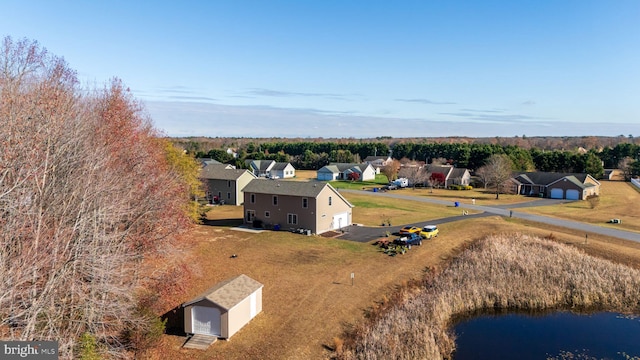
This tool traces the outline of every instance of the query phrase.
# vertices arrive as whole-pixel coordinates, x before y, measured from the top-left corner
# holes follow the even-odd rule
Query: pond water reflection
[[[478,316],[459,322],[455,327],[457,349],[453,356],[454,360],[509,359],[564,359],[568,358],[591,359],[627,359],[640,356],[640,317],[623,315],[614,313],[599,313],[580,315],[568,312],[557,312],[541,315],[508,314]]]

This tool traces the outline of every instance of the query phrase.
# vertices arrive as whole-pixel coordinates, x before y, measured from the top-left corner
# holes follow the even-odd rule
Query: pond
[[[454,360],[511,359],[630,359],[640,356],[640,317],[605,312],[582,315],[566,312],[557,312],[540,315],[509,314],[477,316],[458,322],[454,329],[457,336],[456,351],[453,356]]]

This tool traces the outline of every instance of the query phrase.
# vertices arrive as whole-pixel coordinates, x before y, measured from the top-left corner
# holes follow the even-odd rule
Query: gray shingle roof
[[[324,182],[310,181],[299,181],[283,180],[265,179],[257,178],[248,183],[243,189],[243,192],[248,193],[253,193],[277,195],[315,198],[326,188],[328,188],[347,204],[351,207],[354,206],[334,188],[329,184]]]
[[[566,173],[544,172],[527,172],[519,175],[515,177],[516,180],[524,184],[543,185],[549,185],[565,178],[575,184],[582,188],[596,186],[586,181],[589,175],[585,173]]]
[[[332,171],[334,168],[338,170],[338,172],[343,172],[347,170],[352,168],[356,169],[361,172],[371,165],[367,163],[357,164],[359,163],[332,163],[324,167],[331,167]]]
[[[276,162],[272,168],[270,169],[273,170],[283,170],[291,163],[285,162]]]
[[[246,193],[258,193],[278,195],[286,195],[310,197],[314,198],[318,196],[323,189],[328,186],[332,188],[328,183],[311,181],[287,181],[264,179],[254,179],[246,185],[243,191]]]
[[[255,160],[247,159],[246,161],[245,159],[245,164],[250,167],[254,168],[259,171],[263,172],[269,170],[272,165],[276,163],[275,160]]]
[[[200,301],[206,299],[215,304],[227,310],[232,308],[246,298],[251,294],[264,286],[257,281],[243,274],[239,275],[240,276],[225,280],[215,285],[193,299],[183,304],[183,307]]]
[[[200,178],[204,179],[227,180],[236,180],[240,177],[245,173],[249,173],[253,176],[252,172],[246,169],[228,169],[226,164],[210,164],[201,169]]]

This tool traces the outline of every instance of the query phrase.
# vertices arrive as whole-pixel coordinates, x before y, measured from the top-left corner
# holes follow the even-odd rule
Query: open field
[[[605,226],[632,231],[640,232],[640,193],[629,182],[603,181],[601,187],[601,192],[600,201],[596,208],[590,209],[588,201],[578,201],[555,206],[537,207],[518,209],[520,211],[531,213],[584,222],[596,225]],[[622,224],[608,224],[607,220],[617,218],[622,220]]]
[[[428,268],[440,267],[459,254],[461,248],[487,234],[520,233],[542,237],[548,237],[590,253],[640,269],[640,244],[592,235],[585,245],[583,235],[564,229],[538,225],[520,220],[495,216],[439,225],[442,234],[436,239],[412,248],[407,254],[394,257],[385,256],[372,245],[314,236],[310,237],[283,232],[248,233],[229,229],[242,218],[242,207],[225,206],[213,208],[208,215],[211,226],[199,226],[188,235],[177,250],[192,275],[185,292],[168,301],[168,310],[186,301],[217,282],[242,273],[252,277],[264,284],[263,312],[229,341],[220,341],[204,352],[180,349],[185,337],[170,335],[163,336],[160,345],[147,355],[153,359],[245,359],[250,358],[273,359],[316,359],[332,354],[325,348],[334,346],[334,338],[338,337],[351,325],[361,322],[367,311],[394,292],[398,286],[412,279],[421,279]],[[354,219],[373,217],[372,222],[380,221],[376,212],[398,210],[397,225],[412,219],[414,202],[380,204],[378,210],[361,195],[345,194],[348,199],[361,205],[354,209]],[[447,207],[422,208],[420,221],[441,217]],[[355,283],[351,286],[350,275],[355,273]],[[230,258],[230,254],[237,254],[237,258]]]
[[[445,206],[422,202],[414,201],[399,201],[395,199],[380,197],[373,198],[367,194],[357,194],[349,193],[343,195],[354,205],[357,210],[353,212],[353,222],[367,226],[379,226],[385,221],[390,221],[392,225],[399,225],[460,215],[462,210],[453,206]],[[469,215],[478,212],[470,210]],[[396,190],[404,192],[412,190]]]

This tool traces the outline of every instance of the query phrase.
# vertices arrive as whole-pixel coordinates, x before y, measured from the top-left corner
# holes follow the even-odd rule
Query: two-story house
[[[352,211],[353,205],[346,200],[337,190],[327,183],[312,181],[308,182],[259,179],[254,179],[244,189],[244,222],[253,226],[257,224],[276,229],[307,229],[316,234],[343,228],[352,224]]]

